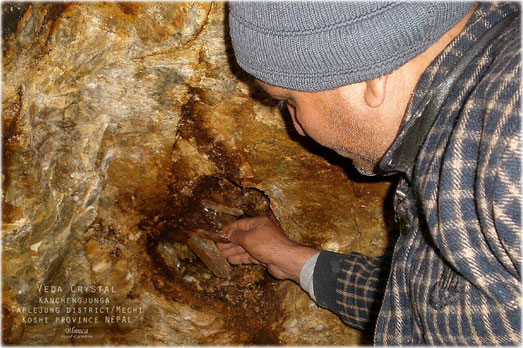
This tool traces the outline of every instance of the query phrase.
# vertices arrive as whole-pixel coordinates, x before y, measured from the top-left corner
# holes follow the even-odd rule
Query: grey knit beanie
[[[230,32],[237,61],[244,70],[259,79],[273,85],[301,91],[316,91],[332,89],[348,84],[368,80],[388,74],[424,51],[464,17],[474,4],[470,2],[281,2],[242,2],[232,1],[230,5]]]

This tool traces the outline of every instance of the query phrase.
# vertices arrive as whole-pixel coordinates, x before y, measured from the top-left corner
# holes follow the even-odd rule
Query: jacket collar
[[[488,4],[481,4],[469,21],[462,32],[429,66],[420,79],[410,102],[398,135],[396,139],[382,159],[379,165],[380,170],[387,172],[401,172],[406,174],[408,181],[411,182],[415,161],[424,141],[431,129],[448,95],[445,90],[451,89],[475,57],[481,53],[495,38],[501,29],[505,26],[518,14],[517,9],[507,9],[505,14],[499,16],[492,26],[479,28],[481,32],[477,41],[471,42],[463,38],[473,29],[478,31],[478,27],[483,25],[479,19],[486,17],[493,12],[492,5]],[[498,26],[498,31],[494,30]]]

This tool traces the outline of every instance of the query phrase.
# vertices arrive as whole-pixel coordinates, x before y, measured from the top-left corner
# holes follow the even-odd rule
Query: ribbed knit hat
[[[230,32],[237,61],[243,69],[258,79],[273,85],[301,91],[316,91],[332,89],[348,84],[368,80],[388,74],[424,51],[464,17],[473,6],[472,2],[278,2],[243,2],[231,1],[230,6]]]

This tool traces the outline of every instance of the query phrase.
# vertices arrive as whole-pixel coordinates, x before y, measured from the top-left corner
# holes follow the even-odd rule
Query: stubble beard
[[[337,134],[337,140],[339,143],[334,142],[326,146],[333,150],[343,157],[351,159],[354,167],[360,174],[368,176],[375,176],[380,157],[377,153],[377,151],[370,151],[371,153],[366,155],[363,153],[356,153],[347,148],[343,143],[343,139],[350,137],[356,137],[358,136],[347,122],[350,116],[346,115],[353,110],[346,110],[338,106],[333,105],[330,103],[326,103],[329,111],[330,128],[331,132]]]
[[[366,158],[360,155],[349,152],[345,147],[341,146],[335,146],[331,148],[340,155],[340,156],[351,159],[353,165],[358,172],[363,175],[368,176],[376,176],[376,172],[375,172],[377,165],[379,161],[374,159]]]

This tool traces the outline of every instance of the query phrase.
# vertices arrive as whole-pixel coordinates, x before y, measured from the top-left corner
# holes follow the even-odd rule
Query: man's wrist
[[[320,252],[315,249],[298,245],[296,247],[291,249],[290,253],[285,261],[286,265],[282,265],[282,269],[284,269],[287,274],[289,279],[292,280],[298,284],[300,284],[300,274],[304,264],[310,257]]]

